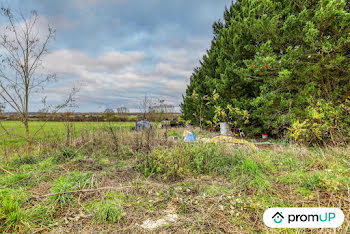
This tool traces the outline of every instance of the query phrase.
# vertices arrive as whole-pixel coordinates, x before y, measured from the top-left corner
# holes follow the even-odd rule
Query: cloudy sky
[[[183,94],[189,81],[189,77],[210,44],[212,37],[212,23],[221,18],[225,6],[230,4],[232,0],[58,0],[6,0],[1,3],[24,12],[36,9],[40,16],[39,28],[45,30],[48,22],[57,30],[56,39],[50,45],[50,54],[46,55],[43,61],[47,70],[57,74],[57,82],[39,94],[47,96],[47,102],[59,103],[74,85],[80,87],[80,91],[77,96],[78,111],[85,112],[102,111],[107,108],[116,108],[123,105],[133,110],[137,110],[141,99],[146,95],[164,99],[177,106],[181,103]],[[36,96],[32,103],[31,111],[36,111],[40,106],[40,98]]]

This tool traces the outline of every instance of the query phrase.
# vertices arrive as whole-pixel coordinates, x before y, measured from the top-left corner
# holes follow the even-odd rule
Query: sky
[[[2,5],[19,10],[25,13],[35,9],[41,17],[38,23],[38,30],[46,32],[48,23],[56,29],[56,36],[49,46],[49,53],[43,57],[43,64],[47,72],[57,74],[57,80],[46,88],[35,93],[32,98],[30,111],[36,111],[41,108],[41,97],[46,96],[47,103],[58,104],[66,97],[72,87],[78,87],[79,91],[76,96],[76,112],[101,112],[108,108],[115,109],[122,106],[128,107],[132,111],[137,111],[144,96],[146,95],[156,100],[163,99],[177,107],[181,102],[193,70],[207,50],[213,37],[212,24],[222,18],[225,6],[231,5],[231,0],[58,0],[1,0]],[[0,25],[5,22],[0,19]]]

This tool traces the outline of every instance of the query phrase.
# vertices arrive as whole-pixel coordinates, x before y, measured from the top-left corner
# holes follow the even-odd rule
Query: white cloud
[[[160,99],[165,99],[170,103],[176,106],[182,101],[182,95],[185,91],[188,84],[194,67],[198,65],[198,61],[202,53],[200,49],[189,43],[184,48],[173,48],[169,47],[155,48],[156,55],[148,57],[144,53],[137,51],[131,52],[109,51],[99,56],[94,57],[80,50],[61,50],[55,51],[44,58],[44,65],[49,72],[54,72],[58,74],[59,84],[45,90],[45,93],[48,97],[48,101],[55,102],[58,96],[64,96],[74,83],[80,83],[81,87],[78,97],[78,102],[80,106],[94,110],[99,106],[114,108],[119,105],[123,105],[133,109],[137,108],[140,101],[146,94]],[[156,64],[152,62],[156,57],[161,57]],[[50,93],[55,93],[55,95],[50,97]]]
[[[87,8],[87,7],[100,5],[112,3],[114,4],[119,3],[123,3],[129,1],[127,0],[73,0],[73,3],[76,7],[81,8]]]
[[[49,18],[49,20],[53,27],[58,30],[70,30],[76,28],[78,25],[78,21],[70,19],[69,19],[63,14],[59,14],[54,16],[53,16]]]
[[[46,72],[53,73],[57,73],[59,80],[65,77],[73,78],[77,84],[77,82],[81,84],[81,89],[79,95],[83,101],[90,100],[91,103],[99,99],[105,99],[108,103],[108,100],[121,94],[129,95],[131,97],[135,96],[134,90],[138,89],[149,88],[154,84],[164,82],[164,77],[156,76],[140,72],[137,68],[144,59],[143,53],[137,52],[122,53],[115,51],[108,52],[96,58],[94,58],[83,52],[78,50],[59,50],[48,55],[43,59]],[[67,81],[63,81],[63,87],[59,88],[53,87],[45,91],[46,94],[54,93],[63,93],[73,85]]]
[[[119,53],[121,52],[111,51],[106,53],[96,58],[93,58],[87,54],[81,51],[77,50],[59,50],[47,55],[44,59],[44,67],[51,72],[62,74],[80,74],[83,72],[118,72],[122,70],[126,69],[131,66],[138,64],[142,61],[144,57],[143,53],[139,52]]]
[[[193,69],[197,64],[200,56],[200,53],[190,48],[186,49],[168,49],[163,52],[163,57],[161,61],[156,65],[155,72],[164,75],[185,79],[186,83],[188,81],[192,73]]]
[[[155,73],[156,72],[158,72],[160,74],[165,75],[169,75],[179,77],[190,77],[191,73],[191,71],[180,67],[176,64],[171,64],[163,62],[162,62],[156,65]]]

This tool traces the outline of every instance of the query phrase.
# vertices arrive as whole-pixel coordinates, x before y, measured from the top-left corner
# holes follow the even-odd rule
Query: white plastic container
[[[220,131],[221,135],[225,135],[226,136],[231,134],[229,133],[231,133],[229,124],[226,122],[221,122],[220,125]]]

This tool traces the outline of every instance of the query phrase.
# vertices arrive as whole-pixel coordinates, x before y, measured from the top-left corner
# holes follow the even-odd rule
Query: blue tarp
[[[190,132],[188,133],[187,133],[184,140],[186,141],[184,142],[195,142],[196,140],[196,135],[194,133]]]
[[[140,130],[152,128],[152,124],[149,122],[145,120],[143,120],[138,122],[137,121],[135,128],[135,130]]]

